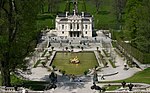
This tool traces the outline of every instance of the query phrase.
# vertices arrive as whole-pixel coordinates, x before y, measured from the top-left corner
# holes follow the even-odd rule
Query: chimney
[[[82,12],[82,17],[84,17],[84,12]]]

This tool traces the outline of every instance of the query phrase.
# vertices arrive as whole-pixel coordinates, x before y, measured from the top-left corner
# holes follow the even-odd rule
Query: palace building
[[[57,15],[55,23],[55,28],[57,32],[57,36],[72,37],[92,37],[93,25],[93,19],[92,15],[91,15],[88,13],[83,13],[85,12],[79,13],[77,13],[74,9],[73,13],[67,13],[69,12],[59,14]]]
[[[51,34],[61,37],[92,37],[93,27],[94,29],[93,24],[93,16],[89,13],[81,12],[80,14],[78,11],[78,7],[77,7],[78,5],[77,0],[73,0],[74,9],[73,12],[70,12],[60,13],[56,16],[55,23],[55,29],[48,32],[50,33],[47,34]]]

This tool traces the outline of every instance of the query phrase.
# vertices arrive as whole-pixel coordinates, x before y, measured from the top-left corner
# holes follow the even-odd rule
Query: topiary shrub
[[[84,75],[87,75],[88,71],[89,70],[85,70],[84,73]]]
[[[53,69],[57,67],[55,66],[54,64],[52,67]]]

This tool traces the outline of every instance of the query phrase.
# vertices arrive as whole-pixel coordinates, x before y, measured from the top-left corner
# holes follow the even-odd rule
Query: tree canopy
[[[126,5],[125,18],[125,29],[131,31],[131,44],[135,47],[137,48],[143,52],[148,53],[150,53],[150,35],[149,33],[150,29],[149,24],[150,26],[150,1],[148,0],[128,0]]]
[[[0,41],[0,61],[2,80],[2,85],[8,86],[12,85],[10,83],[10,72],[13,72],[15,69],[20,68],[24,68],[26,67],[26,63],[23,59],[34,49],[36,41],[37,33],[38,33],[36,29],[36,18],[39,10],[40,0],[36,0],[36,3],[35,0],[0,0]]]

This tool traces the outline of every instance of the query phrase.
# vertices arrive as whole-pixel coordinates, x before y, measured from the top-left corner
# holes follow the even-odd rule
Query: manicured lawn
[[[66,71],[67,75],[68,74],[80,75],[84,73],[84,71],[85,71],[96,66],[98,66],[98,65],[97,61],[93,52],[88,52],[72,53],[68,52],[67,54],[67,52],[63,53],[61,52],[57,52],[57,53],[53,61],[52,65],[55,65],[58,69]],[[76,56],[79,58],[80,62],[79,64],[72,64],[69,62],[71,58],[74,58]]]
[[[144,70],[137,73],[131,77],[123,80],[113,81],[111,82],[121,83],[123,81],[130,83],[130,82],[133,83],[145,83],[150,84],[150,68],[148,68]],[[107,80],[106,82],[102,82],[104,83],[108,83]]]
[[[111,86],[106,85],[106,86],[103,87],[106,88],[107,91],[113,91],[118,89],[122,86],[116,85],[109,85]]]
[[[54,19],[46,19],[44,20],[37,20],[37,29],[47,28],[46,27],[48,26],[50,28],[54,28]]]
[[[146,83],[150,84],[150,68],[148,68],[143,71],[141,71],[135,74],[134,76],[124,80],[124,81],[129,82],[135,82],[139,83],[137,82]]]

